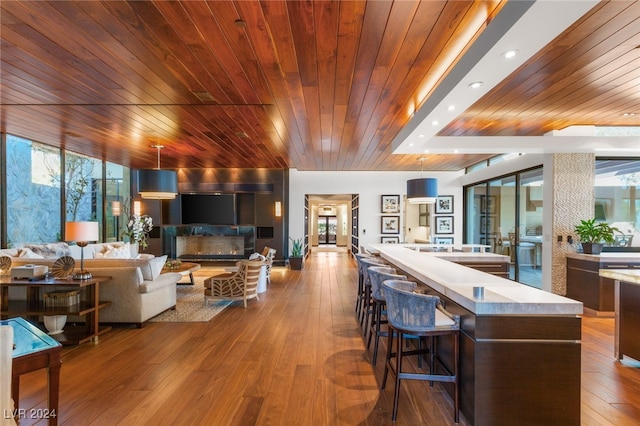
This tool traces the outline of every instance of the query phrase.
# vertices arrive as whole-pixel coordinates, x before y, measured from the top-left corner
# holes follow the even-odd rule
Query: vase
[[[581,243],[583,249],[583,253],[586,254],[591,254],[598,255],[602,252],[603,244],[599,243]]]
[[[135,242],[131,242],[130,245],[130,257],[131,259],[135,259],[138,257],[139,253],[139,243]]]
[[[44,323],[45,327],[48,331],[48,335],[54,335],[59,334],[63,332],[64,325],[66,324],[67,316],[65,315],[46,315],[42,318],[44,318]]]

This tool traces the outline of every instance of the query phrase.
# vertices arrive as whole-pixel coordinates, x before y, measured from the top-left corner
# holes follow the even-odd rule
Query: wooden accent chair
[[[449,313],[444,309],[438,296],[415,293],[416,283],[407,281],[393,280],[387,280],[382,282],[387,304],[387,315],[389,330],[388,334],[387,357],[381,389],[384,389],[389,369],[395,373],[396,377],[392,421],[396,420],[400,387],[401,380],[418,380],[429,381],[431,386],[433,381],[452,383],[454,387],[454,422],[459,423],[459,376],[458,372],[459,358],[459,337],[460,317]],[[403,351],[402,346],[403,337],[407,334],[429,338],[429,374],[403,371],[403,356],[417,354],[423,351]],[[437,356],[438,352],[435,337],[449,335],[452,341],[451,355],[453,359],[445,362]],[[397,334],[395,353],[393,353],[393,340]],[[442,369],[436,370],[436,361]],[[396,360],[395,366],[391,363],[394,356]]]
[[[259,300],[258,293],[258,286],[261,267],[266,263],[260,260],[240,260],[237,272],[224,273],[208,278],[204,282],[205,288],[204,292],[205,306],[210,299],[219,300],[243,300],[245,309],[247,306],[247,300],[254,298]]]

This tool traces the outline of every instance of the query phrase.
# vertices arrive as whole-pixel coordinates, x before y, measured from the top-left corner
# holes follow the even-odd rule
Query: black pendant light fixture
[[[160,200],[167,199],[174,199],[178,193],[177,174],[174,170],[160,170],[160,150],[165,147],[162,145],[152,145],[152,147],[157,149],[157,169],[140,169],[137,174],[138,182],[138,191],[141,197],[145,199],[156,199]]]
[[[422,178],[424,157],[419,159],[421,162],[421,178],[415,179],[411,179],[407,181],[407,198],[410,204],[431,204],[435,203],[438,195],[438,186],[436,178]]]

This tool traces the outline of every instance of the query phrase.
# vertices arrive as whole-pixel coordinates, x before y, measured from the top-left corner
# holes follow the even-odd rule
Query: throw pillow
[[[62,256],[67,256],[71,254],[70,248],[66,242],[60,242],[56,243],[33,244],[25,245],[25,248],[31,249],[35,253],[45,257],[58,258]]]
[[[18,257],[21,258],[41,259],[45,258],[43,256],[34,252],[29,248],[22,248]]]
[[[143,274],[144,280],[155,280],[159,276],[166,261],[168,255],[163,255],[161,256],[155,257],[147,259],[145,263],[148,263],[148,268],[141,268]]]
[[[111,246],[103,255],[104,258],[108,258],[129,259],[131,254],[129,245],[127,244],[119,246]]]

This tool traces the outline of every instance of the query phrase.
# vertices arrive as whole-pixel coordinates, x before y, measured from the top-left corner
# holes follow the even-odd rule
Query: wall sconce
[[[119,201],[113,201],[112,204],[112,215],[115,217],[117,217],[121,215],[121,202]]]
[[[280,201],[276,201],[275,204],[275,217],[281,217],[282,215],[282,208],[281,203]]]
[[[141,214],[141,201],[137,200],[134,200],[133,203],[133,214],[136,216],[140,216]]]

